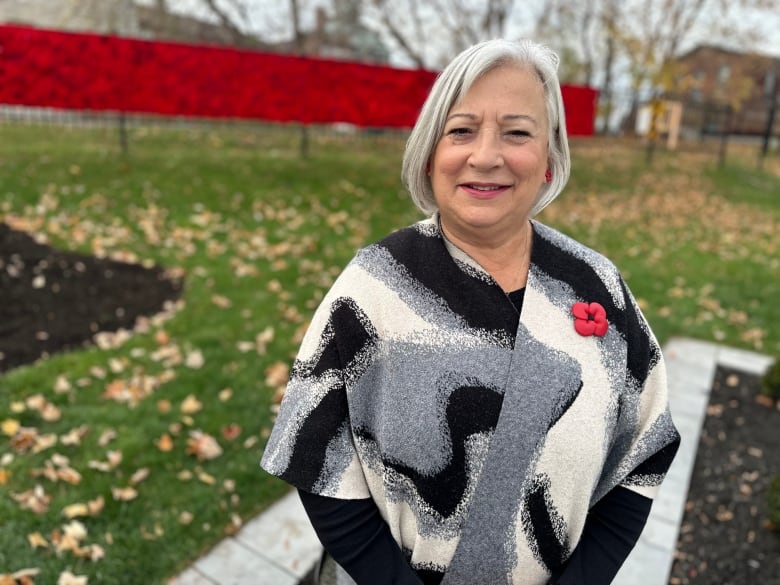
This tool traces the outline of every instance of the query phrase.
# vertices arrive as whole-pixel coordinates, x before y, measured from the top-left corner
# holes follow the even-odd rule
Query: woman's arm
[[[605,495],[589,512],[581,539],[559,576],[550,581],[556,585],[607,585],[611,583],[621,566],[636,543],[646,523],[652,504],[652,500],[628,489],[618,486]]]
[[[360,585],[422,585],[422,582],[407,561],[372,499],[344,500],[317,495],[298,489],[299,496],[306,512],[324,548],[343,569]]]

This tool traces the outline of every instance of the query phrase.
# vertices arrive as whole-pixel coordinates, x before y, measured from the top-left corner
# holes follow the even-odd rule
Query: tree
[[[601,86],[602,125],[604,131],[613,110],[614,81],[617,77],[627,83],[635,108],[643,96],[671,89],[677,81],[676,58],[680,52],[698,39],[721,38],[743,47],[758,40],[753,30],[742,25],[741,15],[748,10],[769,12],[780,9],[779,0],[556,0],[548,3],[546,17],[541,21],[540,35],[560,44],[556,47],[564,57],[562,77],[579,83]]]
[[[438,69],[447,63],[453,56],[472,44],[491,38],[513,36],[512,28],[524,24],[532,30],[545,13],[545,6],[553,0],[544,0],[536,3],[537,13],[524,4],[522,12],[515,10],[514,0],[433,0],[423,3],[416,0],[372,0],[365,5],[364,20],[369,27],[381,32],[392,41],[395,49],[414,66],[419,68]]]

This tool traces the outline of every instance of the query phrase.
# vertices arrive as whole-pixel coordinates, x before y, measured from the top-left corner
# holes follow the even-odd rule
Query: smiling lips
[[[510,188],[510,185],[491,183],[463,183],[458,186],[465,191],[471,196],[480,199],[490,199],[498,196]]]

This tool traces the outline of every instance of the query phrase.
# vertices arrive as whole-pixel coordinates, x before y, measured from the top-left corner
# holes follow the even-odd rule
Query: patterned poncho
[[[359,251],[334,284],[316,312],[297,356],[279,415],[262,460],[263,468],[302,490],[343,499],[372,498],[414,568],[443,572],[446,585],[543,584],[566,560],[578,543],[589,508],[610,490],[619,485],[653,498],[674,456],[679,438],[668,411],[665,371],[661,350],[616,268],[601,255],[534,220],[531,263],[521,315],[495,281],[476,262],[445,239],[435,217],[399,231]],[[576,302],[599,303],[606,311],[608,326],[604,336],[578,334],[571,308]]]

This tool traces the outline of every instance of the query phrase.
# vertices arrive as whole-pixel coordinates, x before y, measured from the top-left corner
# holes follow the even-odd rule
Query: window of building
[[[777,77],[775,71],[768,71],[764,80],[764,93],[766,96],[770,96],[777,91]]]
[[[717,76],[718,84],[722,87],[726,85],[729,79],[731,74],[731,68],[727,65],[723,65],[719,67]]]

